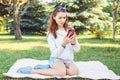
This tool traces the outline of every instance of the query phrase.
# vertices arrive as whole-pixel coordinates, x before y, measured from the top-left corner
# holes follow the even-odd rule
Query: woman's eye
[[[65,19],[66,19],[66,17],[62,17]]]
[[[59,17],[59,19],[62,19],[62,17]]]
[[[59,17],[59,19],[66,19],[66,17]]]

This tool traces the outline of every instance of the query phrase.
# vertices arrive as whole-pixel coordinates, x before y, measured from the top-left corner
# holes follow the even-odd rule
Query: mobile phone
[[[67,35],[68,37],[68,34],[70,38],[73,34],[74,35],[75,30],[73,29],[69,29]]]

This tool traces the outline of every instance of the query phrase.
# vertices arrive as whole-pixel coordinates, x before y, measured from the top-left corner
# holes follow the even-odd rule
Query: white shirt
[[[73,61],[74,57],[74,56],[73,52],[76,51],[76,52],[79,51],[80,47],[79,43],[78,42],[76,38],[76,44],[75,45],[71,45],[70,43],[65,46],[67,47],[63,48],[62,46],[63,45],[61,45],[63,40],[67,33],[65,30],[57,30],[56,32],[57,36],[56,40],[53,35],[50,33],[48,34],[48,38],[47,38],[51,53],[51,57],[55,57],[67,60],[69,60]]]

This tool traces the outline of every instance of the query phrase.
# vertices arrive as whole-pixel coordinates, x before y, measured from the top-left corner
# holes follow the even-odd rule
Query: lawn
[[[1,74],[7,72],[10,67],[14,64],[17,59],[26,58],[30,58],[42,60],[49,59],[50,54],[49,47],[47,43],[46,37],[45,36],[31,35],[24,35],[22,40],[14,40],[14,36],[12,35],[4,35],[0,34],[0,80],[8,80],[12,78],[9,78],[5,77]],[[120,59],[120,36],[117,36],[116,41],[111,41],[113,40],[109,38],[101,39],[96,39],[92,36],[80,35],[81,36],[77,36],[79,42],[81,46],[81,50],[75,54],[75,61],[100,61],[107,66],[108,66],[108,68],[112,70],[118,75],[120,75],[120,63],[119,65]],[[85,79],[77,78],[69,79],[70,80],[77,80],[81,79],[82,80],[87,80]],[[61,79],[64,80],[69,80],[67,79]],[[25,80],[24,79],[21,79],[21,80]],[[26,80],[28,80],[29,79],[25,79]],[[55,79],[50,79],[53,80]]]

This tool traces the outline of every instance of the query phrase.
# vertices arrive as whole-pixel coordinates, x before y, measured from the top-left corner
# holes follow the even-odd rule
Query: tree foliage
[[[45,29],[46,25],[45,27],[46,23],[46,20],[48,20],[47,16],[48,14],[45,10],[45,5],[36,3],[37,4],[32,4],[32,6],[28,8],[28,9],[22,18],[21,23],[21,28],[23,32],[38,32],[45,31],[46,27]]]
[[[73,26],[76,30],[77,35],[78,34],[87,32],[91,34],[95,34],[97,38],[101,38],[110,33],[112,24],[112,15],[111,11],[112,11],[109,7],[105,7],[108,6],[108,1],[106,0],[54,0],[54,2],[50,3],[51,2],[46,3],[42,3],[41,0],[33,0],[30,4],[27,10],[23,16],[22,15],[20,27],[22,31],[22,33],[27,32],[41,32],[46,31],[47,27],[48,17],[49,19],[50,14],[55,7],[59,5],[61,5],[67,8],[69,20],[69,25]],[[11,15],[8,18],[7,16],[7,20],[9,24],[7,24],[8,28],[12,29],[13,27],[13,19]],[[10,7],[5,9],[12,13],[13,9],[14,8]],[[23,10],[25,5],[22,5],[20,11],[22,11]],[[119,11],[118,12],[119,14]]]
[[[104,11],[110,13],[110,17],[111,16],[113,20],[112,21],[113,25],[112,23],[112,37],[114,41],[115,39],[115,34],[118,33],[119,35],[119,30],[120,26],[119,28],[120,20],[120,16],[119,18],[120,14],[120,0],[107,0],[109,4],[107,4],[109,5],[104,8]]]
[[[111,25],[110,22],[111,24],[111,18],[110,18],[108,13],[104,12],[103,11],[103,7],[107,5],[107,1],[105,0],[66,0],[68,1],[59,0],[59,3],[57,0],[56,4],[57,3],[56,7],[58,5],[62,5],[66,7],[68,11],[69,21],[70,19],[70,25],[74,26],[76,30],[76,31],[78,34],[82,31],[83,33],[83,30],[86,30],[96,35],[97,38],[102,38],[104,34],[105,35],[107,33],[106,30],[107,29],[108,31]]]
[[[28,33],[35,32],[41,32],[45,31],[47,27],[47,23],[50,13],[48,9],[52,10],[51,9],[51,8],[48,7],[47,4],[43,4],[39,1],[41,0],[32,0],[28,8],[25,13],[22,17],[20,23],[21,21],[20,27],[22,31],[22,33],[30,32]],[[7,26],[9,30],[10,28],[13,33],[13,20],[12,16],[10,16],[6,18],[8,22]],[[22,4],[20,11],[22,11],[24,9],[25,3],[23,6]]]
[[[4,18],[5,18],[10,15],[11,15],[11,11],[8,10],[8,6],[9,8],[12,4],[13,6],[13,0],[0,0],[0,31],[4,31],[5,27],[5,22],[6,22]]]
[[[0,16],[3,17],[7,16],[8,15],[12,13],[6,8],[9,7],[13,5],[13,0],[0,0]]]

